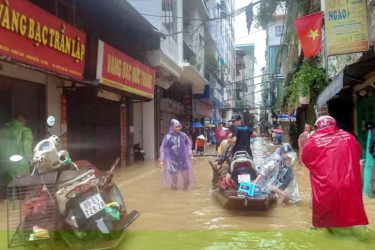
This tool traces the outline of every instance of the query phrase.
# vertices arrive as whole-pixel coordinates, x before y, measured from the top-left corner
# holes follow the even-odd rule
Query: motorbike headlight
[[[53,148],[53,147],[52,143],[51,143],[47,141],[47,142],[42,143],[39,148],[39,151],[47,151]]]

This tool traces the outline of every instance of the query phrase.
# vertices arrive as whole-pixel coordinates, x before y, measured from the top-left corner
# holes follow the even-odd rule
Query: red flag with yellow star
[[[323,12],[319,12],[298,18],[297,17],[294,21],[299,38],[300,39],[305,58],[309,58],[315,56],[320,52],[321,48],[321,32],[322,26]]]

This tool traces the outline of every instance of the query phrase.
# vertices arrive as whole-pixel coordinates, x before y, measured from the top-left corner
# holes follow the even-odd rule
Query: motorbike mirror
[[[46,121],[48,126],[51,127],[53,127],[55,123],[55,117],[54,116],[50,116],[46,119],[48,120]]]
[[[8,159],[13,162],[17,162],[21,161],[24,157],[20,155],[13,155]]]

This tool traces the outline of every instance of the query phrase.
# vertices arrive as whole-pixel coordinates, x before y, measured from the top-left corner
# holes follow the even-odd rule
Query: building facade
[[[254,59],[255,61],[254,52],[254,44],[242,44],[236,46],[236,78],[235,82],[236,90],[236,96],[237,100],[240,100],[244,107],[249,110],[254,108],[254,87],[255,89],[254,82]]]
[[[226,18],[225,14],[233,10],[235,1],[199,0],[186,1],[178,0],[169,0],[143,1],[132,0],[128,2],[141,13],[161,34],[160,49],[148,53],[148,59],[156,72],[156,82],[154,104],[154,116],[155,120],[154,129],[157,133],[154,140],[154,153],[149,156],[157,156],[157,150],[162,138],[168,131],[170,119],[175,118],[180,119],[184,131],[189,132],[192,122],[197,122],[208,125],[220,121],[223,116],[225,81],[232,81],[234,60],[234,35],[233,18]]]
[[[32,129],[36,142],[46,136],[45,118],[50,115],[56,116],[56,125],[49,131],[58,135],[62,131],[67,132],[62,141],[63,147],[69,150],[72,159],[87,159],[102,169],[109,167],[117,157],[121,157],[123,166],[133,162],[133,147],[135,135],[134,117],[139,117],[148,114],[135,112],[134,103],[147,104],[154,96],[155,70],[151,68],[146,58],[147,52],[160,48],[160,34],[154,31],[152,25],[147,21],[125,1],[112,0],[108,1],[49,1],[23,0],[0,3],[9,14],[2,16],[2,23],[7,24],[0,27],[1,38],[0,45],[0,82],[1,110],[0,127],[17,112],[25,113],[28,118],[28,126]],[[26,18],[26,24],[17,22],[19,14]]]

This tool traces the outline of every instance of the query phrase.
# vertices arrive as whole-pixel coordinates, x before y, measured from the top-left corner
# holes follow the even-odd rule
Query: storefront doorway
[[[21,80],[4,76],[0,76],[0,129],[17,113],[22,113],[27,117],[27,121],[26,125],[32,130],[34,137],[34,143],[45,137],[46,130],[45,117],[46,119],[45,96],[45,86],[41,84]]]
[[[371,98],[358,102],[357,107],[357,126],[358,132],[357,130],[358,135],[357,138],[361,146],[363,152],[362,157],[364,157],[366,148],[367,137],[366,124],[369,122],[375,122],[375,98]]]
[[[73,160],[84,159],[89,161],[101,169],[107,169],[121,153],[120,122],[120,103],[97,97],[96,93],[96,89],[89,87],[81,87],[74,90],[65,90],[63,94],[67,94],[68,106],[67,110],[68,114],[68,149]]]

